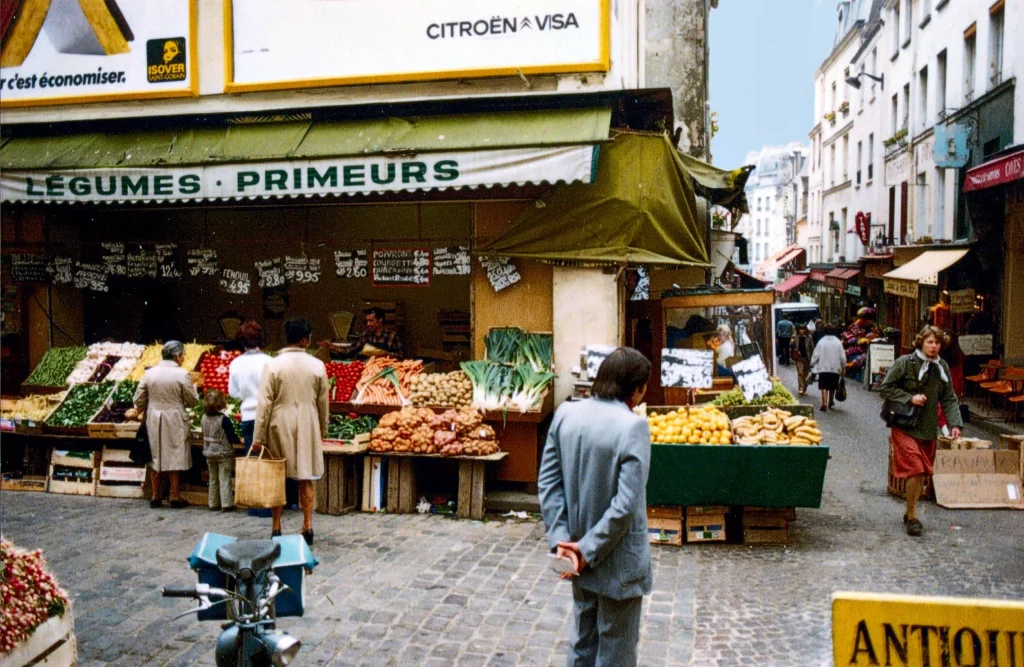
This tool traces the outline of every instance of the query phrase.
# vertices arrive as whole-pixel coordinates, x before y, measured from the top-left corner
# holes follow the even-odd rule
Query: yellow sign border
[[[233,0],[223,0],[224,16],[224,93],[231,94],[369,84],[405,83],[470,78],[486,78],[525,75],[606,72],[610,70],[610,24],[611,0],[600,0],[600,60],[591,62],[546,65],[518,68],[513,67],[439,71],[435,72],[412,72],[383,75],[373,75],[280,81],[271,83],[241,84],[234,83],[233,40]]]
[[[164,92],[126,93],[119,94],[115,93],[71,98],[67,97],[41,98],[6,101],[0,100],[0,109],[7,108],[17,108],[47,106],[57,106],[71,104],[82,104],[117,101],[135,100],[167,99],[199,96],[198,36],[198,0],[189,0],[189,36],[190,77],[191,77],[189,89]]]

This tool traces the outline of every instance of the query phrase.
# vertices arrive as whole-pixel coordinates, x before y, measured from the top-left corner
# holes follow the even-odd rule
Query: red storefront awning
[[[774,290],[781,293],[785,293],[793,291],[803,284],[809,278],[809,274],[794,274],[780,283],[774,286]]]
[[[1024,178],[1024,149],[1010,155],[995,159],[969,170],[966,175],[964,192],[968,192],[1001,185]]]

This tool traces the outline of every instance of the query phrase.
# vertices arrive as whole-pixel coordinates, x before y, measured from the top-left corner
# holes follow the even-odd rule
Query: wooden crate
[[[788,527],[789,523],[789,513],[787,508],[775,509],[769,509],[750,507],[744,509],[742,517],[743,533],[743,543],[748,544],[789,544],[789,539]]]
[[[102,439],[114,439],[117,437],[114,423],[90,423],[86,425],[89,438]]]
[[[0,490],[7,491],[32,492],[46,492],[47,488],[47,476],[26,475],[20,478],[12,479],[4,477],[0,483]]]
[[[681,520],[683,516],[683,508],[679,506],[647,506],[647,516],[648,520],[658,519]]]
[[[469,518],[479,520],[483,518],[485,510],[485,496],[484,492],[485,486],[486,464],[481,461],[461,460],[459,467],[459,474],[458,497],[456,515],[460,518]]]
[[[681,517],[673,519],[659,518],[649,518],[647,523],[650,543],[655,544],[674,546],[678,547],[682,545],[683,532],[683,521]]]
[[[385,458],[377,456],[366,456],[363,460],[362,507],[362,512],[378,512],[386,509],[387,489],[387,474],[388,466]],[[372,487],[375,479],[381,482],[384,487],[381,491],[382,500],[375,499]]]
[[[360,505],[360,492],[363,470],[362,452],[333,452],[325,441],[324,450],[325,474],[314,485],[316,502],[315,507],[318,512],[330,515],[339,515],[358,510]]]
[[[387,496],[386,507],[389,512],[396,513],[415,513],[418,498],[415,472],[412,457],[385,457],[387,468]]]
[[[137,464],[131,461],[128,450],[103,447],[102,456],[96,490],[96,495],[100,497],[127,498],[139,499],[145,497],[145,490],[148,473],[147,466]]]
[[[692,506],[686,507],[686,516],[719,515],[725,515],[728,511],[728,507],[723,505],[706,505],[704,506]]]
[[[695,514],[686,516],[686,543],[714,542],[726,542],[726,533],[725,512],[716,514]]]
[[[29,637],[4,657],[4,667],[26,667],[30,665],[37,667],[44,666],[61,667],[77,664],[77,646],[72,612],[69,604],[63,616],[52,617],[37,627]]]
[[[48,492],[61,494],[94,496],[98,477],[99,458],[97,452],[89,452],[89,458],[85,459],[69,455],[60,450],[54,450],[51,459],[48,478]],[[75,471],[75,479],[64,479],[64,471]],[[77,475],[81,475],[80,480]]]

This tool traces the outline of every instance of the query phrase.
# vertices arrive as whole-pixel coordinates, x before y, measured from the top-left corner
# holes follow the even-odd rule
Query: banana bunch
[[[731,421],[731,425],[735,443],[746,445],[764,444],[773,445],[808,445],[820,443],[822,437],[815,421],[801,416],[794,416],[790,412],[776,408],[772,408],[757,415],[740,417]]]

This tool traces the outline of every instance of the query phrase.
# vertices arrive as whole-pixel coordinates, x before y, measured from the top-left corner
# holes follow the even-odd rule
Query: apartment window
[[[898,114],[898,94],[893,94],[891,102],[891,119],[890,117],[891,132],[890,136],[895,134],[899,129]]]
[[[902,106],[903,112],[900,129],[909,129],[910,97],[910,83],[908,82],[903,88]]]
[[[935,236],[941,238],[945,238],[945,203],[946,175],[944,169],[940,168],[935,171],[935,223],[934,221]]]
[[[964,74],[964,95],[965,103],[969,103],[974,99],[975,81],[976,57],[976,24],[972,24],[964,33],[964,62],[963,66]]]
[[[918,236],[931,236],[931,227],[927,211],[927,187],[926,173],[922,172],[917,175],[916,190],[917,188],[917,222],[918,220],[917,228]]]
[[[761,219],[757,219],[756,228],[756,236],[760,236],[762,232],[762,221]]]
[[[946,103],[947,71],[947,52],[944,50],[938,54],[936,64],[936,79],[935,83],[936,93],[936,109],[937,119],[941,121],[945,116]]]
[[[863,147],[863,143],[860,141],[858,141],[857,146],[856,179],[856,183],[858,186],[861,185],[862,179],[862,167]]]
[[[900,3],[897,1],[892,10],[892,54],[894,58],[899,55],[900,45],[901,18],[900,7]]]
[[[871,74],[877,77],[878,73],[878,69],[877,46],[871,50]],[[871,82],[872,99],[873,99],[877,82],[873,80]]]
[[[903,0],[905,7],[903,14],[904,24],[902,32],[903,44],[904,48],[910,44],[913,30],[913,21],[912,17],[913,13],[913,4],[914,0]]]
[[[926,26],[930,20],[931,8],[932,4],[931,0],[922,0],[922,9],[923,15],[922,15],[920,27],[922,28]]]
[[[837,85],[834,81],[831,85],[831,102],[830,111],[834,113],[837,112]]]
[[[990,8],[989,73],[989,89],[999,86],[1002,80],[1002,61],[1004,25],[1004,0],[999,0]]]
[[[835,186],[836,166],[836,147],[834,143],[830,147],[830,184]]]
[[[849,156],[849,135],[844,135],[842,141],[842,163],[843,183],[849,180],[848,174]]]
[[[919,81],[919,115],[920,121],[919,125],[921,132],[927,127],[929,123],[927,103],[928,99],[928,69],[927,66],[920,70],[918,79]]]
[[[873,133],[868,136],[867,165],[867,174],[866,179],[869,184],[873,179],[874,149],[874,137]]]
[[[862,63],[859,68],[859,74],[858,79],[862,84],[859,89],[859,109],[863,110],[865,101],[865,92],[866,86],[864,85],[865,79],[862,74],[865,74],[865,65]]]

